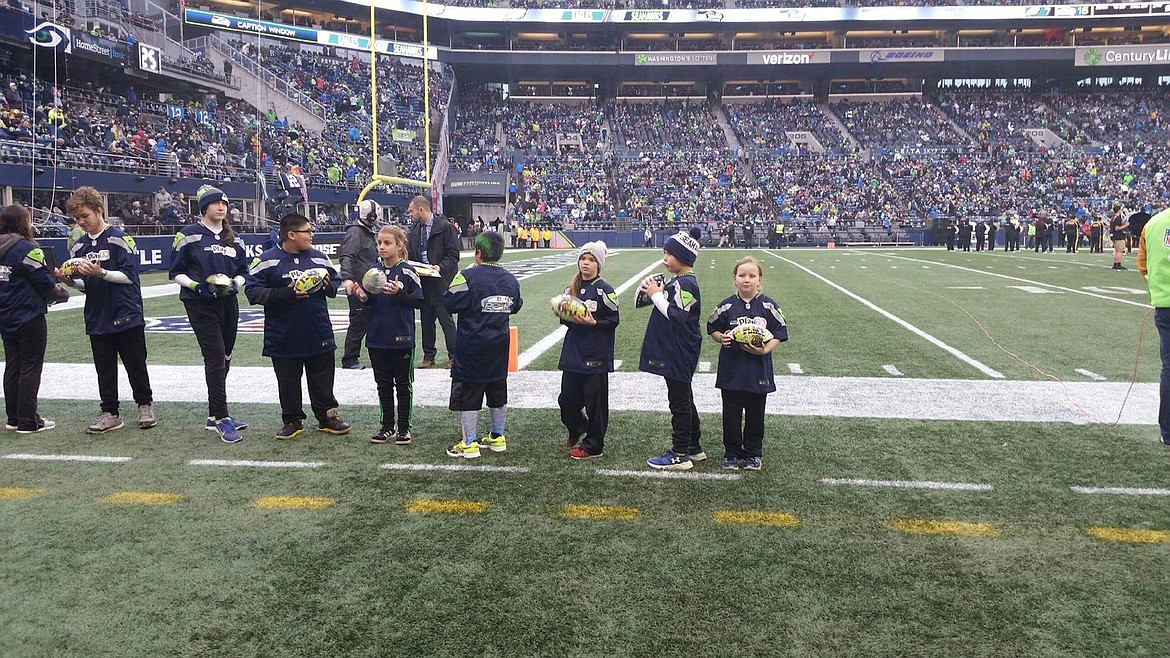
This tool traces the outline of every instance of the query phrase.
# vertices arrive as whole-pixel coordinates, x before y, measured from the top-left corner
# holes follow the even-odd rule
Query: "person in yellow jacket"
[[[517,244],[519,248],[523,248],[527,247],[527,242],[529,238],[529,234],[527,229],[522,225],[517,228]]]
[[[545,227],[541,234],[541,238],[543,241],[545,248],[551,248],[551,241],[553,237],[553,233],[549,227]]]
[[[1162,444],[1170,446],[1170,209],[1160,212],[1149,220],[1141,233],[1137,259],[1138,270],[1145,277],[1151,302],[1154,307],[1154,321],[1159,335],[1161,363],[1159,415],[1160,440]]]

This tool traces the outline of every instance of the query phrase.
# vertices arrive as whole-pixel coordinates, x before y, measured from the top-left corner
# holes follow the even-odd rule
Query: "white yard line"
[[[325,466],[325,462],[276,461],[234,460],[202,459],[188,461],[189,466],[212,466],[233,467],[312,469],[319,468]]]
[[[1072,486],[1069,489],[1075,493],[1090,494],[1127,495],[1146,496],[1170,496],[1170,489],[1150,488],[1101,487],[1094,487]]]
[[[9,454],[3,456],[4,459],[38,461],[64,461],[81,462],[104,463],[125,463],[130,461],[134,458],[128,457],[96,456],[88,455],[37,454]]]
[[[893,488],[970,491],[985,492],[993,490],[993,485],[968,483],[959,483],[928,481],[877,480],[869,479],[857,479],[823,478],[819,482],[829,485],[859,486],[866,487]]]
[[[616,371],[620,370],[623,364],[623,360],[619,359],[615,359],[613,363],[614,370]]]
[[[601,476],[632,477],[659,479],[716,480],[733,481],[744,479],[742,474],[707,473],[696,473],[681,471],[659,471],[655,470],[641,471],[633,471],[606,469],[599,469],[596,473]]]
[[[143,299],[147,299],[161,297],[171,295],[177,295],[179,291],[178,284],[172,283],[143,287],[141,291]],[[49,307],[49,312],[80,309],[84,307],[86,296],[77,290],[70,290],[71,296],[68,301]]]
[[[1150,308],[1149,304],[1120,299],[1090,292],[1007,275],[941,262],[917,259],[907,257],[893,256],[902,260],[921,263],[925,262],[940,266],[948,267],[972,273],[1000,278],[1053,289],[1096,298],[1109,301],[1145,308]]]
[[[788,363],[787,365],[789,369],[792,374],[804,374],[801,364],[797,363]]]
[[[518,370],[524,370],[543,354],[561,341],[567,332],[567,327],[561,325],[550,334],[542,338],[518,356]],[[640,282],[653,270],[661,265],[661,258],[653,263],[615,289],[615,294],[620,297],[624,292]]]
[[[905,376],[896,366],[887,364],[882,366],[885,371],[892,376],[899,377]]]
[[[698,372],[706,373],[711,371],[711,362],[707,361],[700,361],[698,364]]]
[[[420,464],[386,463],[378,466],[383,470],[414,471],[443,471],[476,472],[510,473],[521,474],[530,472],[529,467],[510,466],[435,464]]]
[[[963,362],[975,368],[986,375],[995,379],[1003,379],[1004,375],[908,322],[881,308],[869,301],[792,260],[767,252],[772,256],[785,262],[801,270],[843,293],[918,336],[930,343],[951,354]]]
[[[1106,381],[1106,378],[1098,374],[1083,368],[1079,368],[1074,371],[1079,374],[1083,375],[1094,381]]]

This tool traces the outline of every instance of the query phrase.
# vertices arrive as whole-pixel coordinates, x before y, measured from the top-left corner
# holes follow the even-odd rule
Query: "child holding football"
[[[695,405],[691,383],[697,365],[702,340],[700,326],[700,291],[693,269],[700,247],[701,231],[692,227],[687,233],[679,232],[669,238],[664,245],[663,267],[674,277],[662,283],[651,276],[644,280],[639,289],[653,304],[641,351],[639,370],[663,376],[666,382],[672,429],[672,446],[663,455],[649,458],[646,463],[653,468],[663,470],[686,470],[707,457],[700,444],[700,419]]]
[[[566,445],[570,447],[569,456],[578,461],[602,456],[608,423],[608,375],[613,369],[616,326],[619,322],[618,301],[612,286],[600,277],[608,249],[603,241],[585,243],[579,250],[578,271],[565,292],[584,303],[587,312],[582,316],[562,317],[561,322],[568,326],[558,367],[562,372],[561,391],[558,400],[562,422],[568,431]]]
[[[510,316],[520,311],[523,304],[518,279],[498,264],[504,248],[503,238],[493,231],[486,231],[476,236],[474,243],[476,266],[465,269],[455,276],[444,298],[446,309],[458,318],[451,378],[450,410],[459,412],[463,438],[449,447],[446,452],[448,456],[468,459],[479,458],[481,447],[498,453],[506,450],[505,426],[506,416]],[[485,397],[491,414],[490,436],[477,440],[477,422]]]
[[[786,322],[779,306],[774,300],[761,292],[763,273],[761,263],[751,256],[738,260],[733,269],[733,281],[736,293],[721,302],[707,321],[707,333],[722,346],[719,355],[716,387],[721,390],[723,415],[724,469],[737,470],[741,461],[747,470],[761,470],[766,396],[775,390],[771,352],[788,337]],[[763,333],[752,328],[765,329],[773,336],[765,342]],[[737,337],[747,342],[736,341]]]
[[[376,235],[378,259],[372,267],[382,273],[386,279],[379,294],[368,293],[365,303],[371,308],[366,340],[380,402],[381,428],[370,438],[371,443],[381,444],[391,440],[398,445],[411,444],[415,333],[415,310],[425,302],[419,276],[407,261],[406,233],[399,226],[385,226]],[[395,423],[395,395],[397,391],[397,423]],[[363,275],[361,284],[366,285],[367,281]]]

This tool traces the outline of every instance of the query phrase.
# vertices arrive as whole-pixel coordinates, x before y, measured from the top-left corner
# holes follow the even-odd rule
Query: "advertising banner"
[[[747,65],[791,65],[824,64],[831,63],[831,53],[826,50],[786,50],[784,51],[768,51],[748,52],[747,57]]]
[[[416,138],[417,132],[413,130],[398,129],[392,129],[392,140],[398,142],[413,142]]]
[[[939,62],[944,61],[945,53],[943,49],[915,48],[911,49],[860,49],[859,54],[859,62],[864,63],[876,63]]]
[[[128,49],[126,44],[116,42],[106,39],[92,36],[79,30],[73,30],[72,35],[73,40],[72,52],[89,58],[102,60],[124,65],[129,62]]]
[[[448,174],[444,189],[444,194],[450,196],[487,196],[504,197],[507,190],[507,173],[479,172],[464,173],[460,172],[453,172]]]
[[[194,9],[187,8],[185,14],[185,21],[190,24],[231,31],[247,33],[268,37],[312,43],[318,43],[318,31],[314,29],[291,26],[249,18],[232,16]]]
[[[1075,66],[1081,67],[1125,65],[1123,66],[1170,64],[1170,45],[1149,45],[1147,46],[1108,46],[1076,47]]]
[[[717,53],[689,53],[678,52],[674,53],[640,53],[635,55],[635,66],[684,66],[688,65],[711,66],[715,65],[717,61]]]

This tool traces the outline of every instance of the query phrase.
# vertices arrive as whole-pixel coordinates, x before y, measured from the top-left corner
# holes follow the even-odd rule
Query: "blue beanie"
[[[669,238],[664,245],[664,250],[686,265],[693,266],[696,261],[700,245],[701,231],[693,226],[688,232],[679,232]]]
[[[203,215],[210,204],[220,201],[228,202],[228,199],[222,190],[210,185],[202,185],[197,192],[197,201],[200,215]]]

